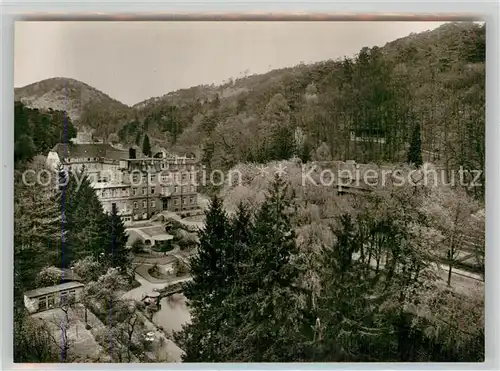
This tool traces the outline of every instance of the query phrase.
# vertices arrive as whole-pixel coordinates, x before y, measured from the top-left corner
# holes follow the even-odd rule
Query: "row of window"
[[[153,209],[156,205],[156,204],[155,200],[151,200],[150,204]],[[147,201],[142,201],[142,206],[143,208],[147,208]],[[138,202],[134,202],[133,205],[134,205],[134,209],[138,209]]]
[[[129,197],[130,195],[129,189],[125,188],[116,188],[112,189],[104,189],[101,193],[101,197],[105,198],[124,197]],[[191,186],[175,186],[173,188],[173,193],[177,193],[180,191],[184,193],[190,192],[195,192],[197,188],[193,185]],[[168,189],[170,187],[161,187],[161,194],[164,195],[169,194]],[[132,192],[133,196],[138,196],[138,189],[133,187]],[[143,187],[141,191],[142,196],[147,194],[147,188]],[[155,194],[155,187],[151,187],[150,190],[151,195]]]
[[[196,200],[194,196],[190,196],[192,197],[188,197],[184,198],[182,203],[185,205],[188,204],[195,204],[196,202]],[[150,205],[152,208],[156,207],[156,203],[155,200],[151,200],[150,203]],[[139,204],[137,201],[133,203],[133,205],[134,209],[138,209]],[[173,202],[174,205],[179,205],[180,201],[179,199],[174,199]],[[142,206],[143,208],[147,208],[147,201],[145,200],[143,201],[142,202]]]
[[[75,163],[90,162],[97,165],[101,165],[106,164],[115,163],[118,161],[104,158],[67,158],[66,157],[65,162],[70,163]],[[84,166],[88,167],[92,166],[92,164],[87,164]]]
[[[186,205],[187,204],[195,204],[196,202],[195,197],[191,197],[187,198],[187,197],[182,199],[182,204]],[[174,199],[173,202],[174,205],[179,205],[180,201],[179,199]]]
[[[181,164],[177,164],[163,163],[161,164],[161,168],[164,169],[170,169],[168,168],[176,169],[181,166],[184,167],[186,166],[186,161],[184,160],[180,160]]]
[[[92,170],[103,170],[103,164],[97,163],[92,163],[88,164],[79,164],[69,165],[68,168],[69,171],[73,171],[73,170],[77,171],[81,169],[83,165],[84,165],[87,171]],[[95,172],[92,174],[98,174],[101,172]]]
[[[162,182],[174,182],[184,181],[190,180],[194,180],[196,176],[194,172],[189,173],[185,172],[187,173],[180,173],[164,175],[159,176],[159,174],[149,174],[149,176],[150,182],[154,182],[157,179],[161,179]],[[133,174],[132,179],[133,183],[138,183],[139,181],[139,174]],[[141,177],[146,178],[146,174]]]
[[[68,158],[67,161],[70,162],[81,162],[86,161],[91,162],[91,161],[95,162],[99,161],[99,158]]]
[[[58,295],[56,294],[49,294],[51,295],[43,296],[38,298],[38,310],[41,311],[48,309],[54,308],[55,304],[55,295]],[[66,300],[67,302],[68,298],[74,299],[76,295],[76,291],[77,290],[74,289],[70,290],[62,291],[59,293],[60,297],[60,304],[63,304]]]
[[[193,185],[189,186],[185,185],[183,186],[174,186],[173,188],[173,192],[176,193],[180,192],[185,193],[189,192],[189,189],[191,192],[195,192],[196,190],[196,186]],[[162,187],[162,194],[166,194],[168,188],[166,187]]]
[[[192,185],[190,187],[188,186],[176,186],[173,187],[173,191],[174,193],[178,193],[180,191],[184,193],[191,191],[191,192],[195,192],[196,190],[196,186]],[[168,193],[168,187],[162,187],[161,190],[161,194],[164,195]],[[138,194],[138,189],[133,187],[132,192],[133,196],[137,196]],[[142,196],[147,194],[147,187],[143,187],[141,191]],[[151,187],[150,189],[150,193],[151,195],[155,194],[155,187]]]
[[[129,191],[127,188],[123,188],[119,189],[120,188],[115,188],[113,189],[104,189],[102,192],[102,197],[106,198],[113,197],[128,197],[129,195]]]

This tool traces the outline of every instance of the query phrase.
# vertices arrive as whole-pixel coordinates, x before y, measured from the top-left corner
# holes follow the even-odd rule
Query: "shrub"
[[[136,254],[144,252],[144,244],[141,240],[137,239],[132,243],[132,251],[135,255]]]
[[[184,263],[179,260],[178,259],[175,263],[174,269],[176,277],[177,276],[181,276],[186,274],[189,273],[189,268]]]

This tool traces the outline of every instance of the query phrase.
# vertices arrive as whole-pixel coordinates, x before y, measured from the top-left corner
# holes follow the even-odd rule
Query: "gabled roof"
[[[129,154],[128,151],[117,149],[107,143],[79,144],[73,144],[59,143],[51,150],[58,153],[60,158],[103,158],[117,160],[127,159]]]

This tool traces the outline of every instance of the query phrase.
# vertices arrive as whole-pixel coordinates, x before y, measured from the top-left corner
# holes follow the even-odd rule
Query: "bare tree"
[[[472,228],[470,236],[473,249],[475,256],[476,263],[481,272],[484,282],[485,266],[485,211],[486,210],[482,209],[472,215]]]
[[[124,324],[124,328],[127,338],[127,345],[126,343],[127,350],[127,354],[128,362],[131,362],[132,356],[133,338],[139,328],[142,328],[143,323],[139,309],[141,306],[138,302],[133,301],[126,303],[127,305],[126,316]]]
[[[59,309],[62,313],[62,317],[54,313],[51,323],[53,326],[47,324],[43,327],[54,345],[60,350],[61,358],[62,363],[71,361],[69,358],[69,352],[75,341],[69,336],[69,331],[73,323],[72,312],[76,301],[74,297],[69,297],[61,300],[63,300]],[[58,332],[61,336],[55,336]]]
[[[449,246],[447,251],[448,271],[447,285],[451,287],[452,271],[453,267],[460,253],[460,248],[462,244],[463,240],[463,236],[459,229],[460,204],[457,204],[455,212],[455,215],[452,230],[450,231]]]
[[[76,261],[72,267],[77,274],[83,279],[83,282],[87,284],[93,281],[98,280],[101,268],[100,264],[92,257],[90,256],[83,259]],[[84,307],[85,323],[87,331],[91,326],[88,323],[88,308],[91,304],[92,296],[88,294],[86,289],[81,296],[81,301]]]

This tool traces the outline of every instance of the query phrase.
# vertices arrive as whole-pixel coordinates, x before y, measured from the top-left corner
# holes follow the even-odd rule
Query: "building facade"
[[[146,159],[129,159],[125,178],[125,182],[130,184],[130,197],[134,218],[136,220],[141,218],[141,215],[150,217],[164,210],[179,212],[193,210],[198,208],[197,191],[198,193],[198,173],[196,160],[193,158],[175,156],[175,157],[148,158]]]
[[[57,144],[47,157],[47,163],[54,168],[61,167],[71,172],[79,171],[84,167],[88,175],[105,212],[109,213],[115,208],[125,223],[135,220],[141,220],[148,219],[163,211],[183,212],[198,209],[198,164],[195,157],[170,155],[163,151],[156,154],[152,157],[147,157],[141,154],[135,158],[129,158],[129,152],[115,148],[109,144],[96,143],[98,144]]]

